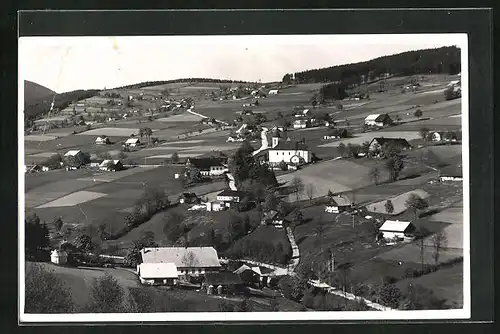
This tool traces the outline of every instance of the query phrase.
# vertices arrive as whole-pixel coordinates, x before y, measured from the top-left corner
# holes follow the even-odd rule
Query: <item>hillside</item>
[[[41,85],[31,81],[25,80],[24,83],[24,100],[25,106],[36,102],[37,101],[45,100],[49,100],[57,93]]]
[[[460,72],[461,68],[461,62],[460,49],[454,46],[434,49],[419,50],[406,52],[394,55],[386,56],[359,63],[341,65],[325,68],[308,70],[294,74],[296,80],[300,83],[332,82],[341,81],[348,85],[362,83],[362,75],[366,81],[371,81],[387,73],[394,75],[408,76],[418,74],[456,74]],[[290,74],[286,74],[284,78],[291,78]]]

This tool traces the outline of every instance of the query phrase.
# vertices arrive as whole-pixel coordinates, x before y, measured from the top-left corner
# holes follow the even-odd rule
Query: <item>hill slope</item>
[[[26,80],[24,82],[24,101],[25,105],[31,104],[37,101],[46,99],[50,99],[57,93],[47,88],[34,82]]]

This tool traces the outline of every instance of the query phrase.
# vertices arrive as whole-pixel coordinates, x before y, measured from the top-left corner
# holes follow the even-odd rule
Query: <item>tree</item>
[[[372,168],[371,168],[370,172],[370,176],[373,181],[374,181],[375,185],[379,185],[378,184],[380,177],[380,170],[376,166]]]
[[[102,276],[95,279],[94,280],[90,288],[90,303],[86,306],[87,311],[94,313],[115,313],[124,312],[125,308],[123,304],[124,300],[124,290],[116,278],[107,272]]]
[[[173,152],[175,153],[172,153],[171,157],[171,161],[173,164],[177,164],[179,161],[179,156],[177,152]]]
[[[104,241],[105,240],[109,239],[110,235],[109,231],[109,226],[107,223],[103,223],[99,225],[97,230],[99,234],[100,239]]]
[[[187,174],[187,179],[189,183],[196,183],[201,182],[202,178],[202,176],[200,170],[197,168],[189,168]]]
[[[54,225],[57,231],[60,231],[63,225],[63,221],[62,221],[61,217],[59,217],[54,220]]]
[[[424,113],[420,110],[422,109],[418,109],[414,112],[414,116],[418,118],[421,118],[423,114]]]
[[[392,201],[389,199],[388,199],[385,204],[384,207],[385,207],[385,211],[389,214],[392,214],[394,211],[394,207]]]
[[[50,243],[49,236],[49,232],[46,224],[41,222],[39,217],[35,214],[26,217],[25,224],[25,249],[27,257],[39,258],[43,254],[47,254],[47,249]]]
[[[293,216],[293,221],[295,225],[300,225],[303,221],[304,219],[303,214],[300,209],[299,211],[298,209],[294,211]]]
[[[33,263],[26,263],[25,290],[25,313],[70,313],[74,310],[74,306],[70,290],[63,282],[58,274],[52,271],[45,269],[41,264]]]
[[[236,311],[239,312],[251,312],[252,310],[252,308],[250,302],[248,298],[244,298],[242,302],[237,305]]]
[[[441,250],[446,248],[447,246],[448,241],[446,232],[444,230],[440,230],[442,231],[437,232],[431,236],[430,241],[433,248],[433,255],[432,255],[436,265],[438,264],[439,259]]]
[[[315,188],[313,184],[311,183],[309,183],[306,187],[306,193],[309,199],[312,200],[313,196],[315,192]]]
[[[429,205],[428,201],[422,198],[418,195],[414,193],[413,193],[406,199],[405,204],[406,208],[410,210],[414,213],[414,219],[416,220],[418,217],[418,210],[422,210],[427,208]]]
[[[170,241],[174,242],[178,240],[178,239],[182,234],[182,230],[180,226],[183,220],[184,220],[184,216],[176,212],[168,212],[164,217],[164,222],[165,222],[163,230],[164,233]]]
[[[148,140],[148,144],[150,144],[151,136],[153,132],[152,131],[149,127],[145,127],[144,130],[144,135]]]
[[[320,248],[322,254],[323,252],[323,240],[325,229],[325,224],[323,220],[319,221],[314,230],[318,238],[320,243]]]
[[[429,129],[424,127],[419,130],[419,133],[421,137],[424,141],[427,141],[428,137],[428,135],[430,131]]]
[[[276,197],[275,193],[271,192],[265,197],[264,206],[264,210],[268,211],[275,210],[277,209],[279,202],[278,198]]]
[[[357,157],[360,150],[360,147],[361,146],[349,143],[348,142],[347,148],[347,152],[349,156],[350,157],[355,158]]]
[[[299,177],[295,176],[291,181],[291,187],[292,191],[296,194],[296,200],[298,203],[300,193],[303,192],[304,188],[304,184],[302,180]]]
[[[345,157],[346,153],[347,153],[347,149],[345,144],[344,143],[340,143],[337,149],[338,149],[339,154],[341,157]]]
[[[378,298],[380,299],[381,303],[387,306],[395,309],[399,306],[403,296],[400,290],[393,284],[383,284],[379,290],[379,294]]]
[[[84,234],[82,233],[77,237],[75,241],[75,245],[79,251],[80,251],[84,253],[88,253],[94,250],[95,246],[92,242],[92,239],[90,235]]]
[[[140,241],[135,241],[132,246],[128,249],[124,260],[126,266],[134,268],[136,268],[139,263],[140,265],[142,258],[140,252],[143,247],[143,246]]]
[[[404,167],[404,163],[400,155],[395,155],[389,158],[388,158],[386,162],[385,161],[385,166],[388,171],[389,172],[391,181],[396,181],[399,175],[399,174]]]
[[[229,303],[226,301],[222,301],[219,305],[219,311],[222,312],[234,312],[234,305]]]
[[[361,152],[365,154],[366,155],[368,155],[370,150],[370,142],[368,141],[366,141],[362,143],[360,148]]]
[[[288,169],[288,165],[284,160],[282,161],[278,164],[279,168],[283,171],[287,171]]]

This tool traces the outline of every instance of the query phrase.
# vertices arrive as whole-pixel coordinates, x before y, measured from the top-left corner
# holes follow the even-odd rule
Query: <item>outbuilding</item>
[[[414,235],[415,230],[415,226],[409,221],[397,221],[388,220],[379,228],[379,232],[383,235],[381,236],[386,240],[397,240],[412,239]]]
[[[51,262],[55,264],[66,264],[67,262],[68,254],[64,251],[58,250],[56,249],[51,252]]]
[[[330,202],[325,208],[325,212],[332,213],[340,213],[348,210],[352,207],[352,203],[348,197],[341,195],[339,196],[335,196],[331,197]]]
[[[388,114],[374,114],[367,116],[364,121],[365,126],[372,126],[383,127],[392,124],[392,120],[389,116]]]
[[[139,277],[141,283],[145,285],[162,285],[173,286],[176,282],[178,278],[178,272],[175,263],[140,263],[137,268],[137,273]]]

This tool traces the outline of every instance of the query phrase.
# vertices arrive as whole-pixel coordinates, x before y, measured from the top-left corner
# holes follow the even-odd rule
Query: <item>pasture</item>
[[[421,264],[421,260],[420,253],[421,249],[417,240],[416,242],[405,244],[380,254],[379,257],[385,260],[407,262],[411,262],[417,265]],[[440,251],[439,263],[445,262],[463,256],[463,250],[459,249],[453,249],[449,248]],[[424,245],[424,254],[423,263],[431,265],[436,263],[433,258],[434,248],[430,246]]]
[[[156,119],[156,121],[163,122],[199,122],[202,118],[193,114],[187,112],[182,114],[173,115],[166,117]]]
[[[49,135],[25,135],[24,138],[25,141],[41,142],[55,140],[53,139],[57,139],[57,136]]]
[[[394,210],[391,215],[398,215],[407,210],[405,203],[408,198],[413,194],[414,194],[422,198],[430,197],[428,193],[420,189],[416,189],[411,191],[410,191],[391,198],[389,198],[393,204]],[[367,210],[370,212],[385,214],[390,214],[386,210],[385,206],[387,199],[379,202],[373,203],[366,206]]]
[[[101,197],[106,196],[106,194],[86,191],[78,191],[59,198],[53,201],[44,204],[35,208],[65,207],[63,206],[75,206],[79,204],[87,202]]]
[[[96,136],[105,135],[119,137],[128,137],[133,134],[137,136],[138,134],[138,128],[129,128],[109,127],[104,127],[102,128],[92,129],[78,134],[78,136]]]

